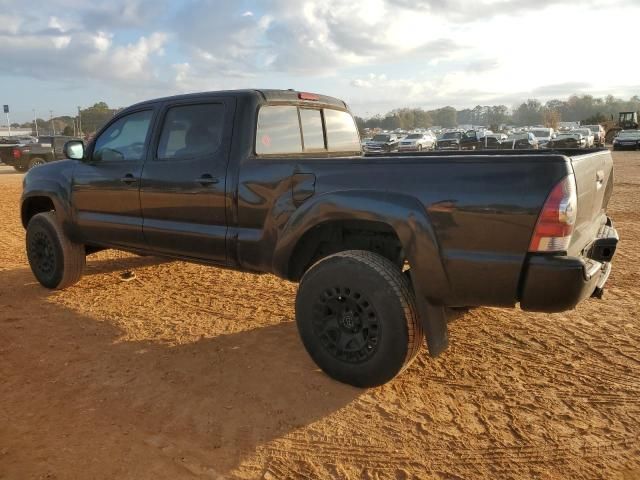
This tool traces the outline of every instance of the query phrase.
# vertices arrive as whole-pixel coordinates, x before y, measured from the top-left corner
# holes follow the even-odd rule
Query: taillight
[[[319,100],[319,96],[315,94],[306,92],[299,92],[298,97],[299,99],[304,100],[317,101]]]
[[[22,153],[20,149],[16,148],[15,147],[12,151],[12,155],[14,158],[15,159],[20,159],[22,155]]]
[[[529,252],[560,252],[568,250],[577,216],[577,199],[575,178],[572,173],[557,184],[547,198],[538,219],[529,248]]]

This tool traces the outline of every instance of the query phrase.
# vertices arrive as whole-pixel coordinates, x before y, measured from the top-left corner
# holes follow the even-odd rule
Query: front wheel
[[[377,254],[367,251],[351,250],[337,253],[320,260],[307,271],[301,281],[296,300],[296,321],[303,344],[314,361],[323,371],[336,380],[358,387],[372,387],[381,385],[389,381],[404,370],[416,356],[425,338],[417,313],[413,291],[407,278],[393,262]]]
[[[27,167],[21,166],[14,166],[13,169],[20,173],[23,173],[27,171]]]
[[[86,260],[85,249],[84,245],[72,242],[65,234],[54,212],[47,212],[34,215],[28,223],[26,235],[26,247],[28,260],[32,271],[37,280],[44,286],[51,289],[63,289],[78,282],[82,276]]]

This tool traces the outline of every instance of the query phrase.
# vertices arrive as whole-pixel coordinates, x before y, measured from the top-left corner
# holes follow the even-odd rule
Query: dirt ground
[[[475,309],[450,325],[451,348],[436,360],[423,351],[414,364],[396,380],[378,389],[360,390],[330,380],[313,365],[296,334],[293,305],[296,286],[271,276],[258,276],[109,251],[89,257],[87,274],[79,284],[63,292],[49,292],[36,283],[26,263],[18,207],[22,176],[0,166],[0,479],[164,479],[191,478],[516,479],[640,479],[640,277],[637,263],[640,250],[640,153],[615,153],[616,187],[610,210],[622,239],[604,301],[589,300],[570,313],[549,315],[498,309]],[[138,277],[132,282],[121,282],[120,272],[133,269]]]

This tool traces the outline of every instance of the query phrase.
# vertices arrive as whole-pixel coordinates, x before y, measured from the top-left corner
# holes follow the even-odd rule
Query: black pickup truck
[[[61,289],[81,280],[86,255],[106,247],[255,272],[267,272],[300,283],[295,304],[298,329],[306,349],[317,364],[333,378],[358,386],[375,386],[391,380],[413,360],[425,338],[432,356],[441,353],[448,345],[447,318],[454,307],[487,306],[516,307],[531,311],[556,312],[574,308],[581,300],[602,294],[619,237],[605,211],[613,188],[613,163],[608,150],[362,154],[357,128],[345,103],[330,97],[294,91],[252,90],[193,94],[149,101],[127,108],[111,120],[85,149],[81,142],[69,142],[64,149],[69,160],[44,165],[26,174],[21,206],[28,258],[34,275],[44,287]]]
[[[71,140],[78,140],[73,137],[63,136],[40,136],[36,143],[23,144],[15,145],[11,150],[10,154],[3,158],[3,162],[14,167],[14,169],[20,172],[26,171],[34,167],[39,166],[52,161],[64,159],[65,157],[63,149],[65,144]]]

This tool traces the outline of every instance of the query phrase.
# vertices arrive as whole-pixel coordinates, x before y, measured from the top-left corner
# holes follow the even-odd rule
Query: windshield
[[[404,139],[419,139],[423,137],[423,135],[421,134],[410,134]]]
[[[384,142],[389,141],[390,137],[389,135],[375,135],[372,140],[378,142]]]
[[[460,139],[461,137],[461,133],[459,132],[446,132],[442,137],[442,139]]]
[[[562,133],[558,135],[557,138],[575,138],[580,134],[578,133]]]
[[[600,126],[598,125],[594,126],[590,126],[587,128],[589,128],[591,132],[598,133],[600,128]]]
[[[620,138],[635,139],[640,138],[640,131],[630,131],[626,132],[624,131],[620,133],[618,137]]]
[[[579,129],[574,131],[576,132],[574,133],[580,134],[587,135],[587,136],[591,134],[591,131],[588,129]]]

